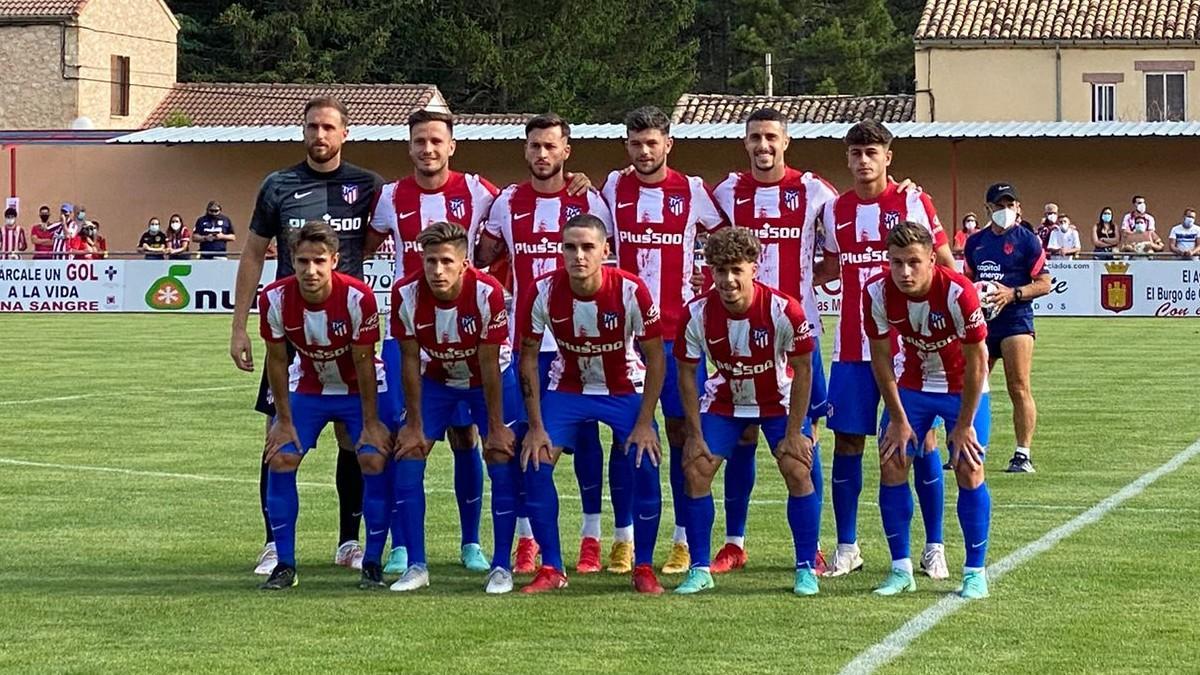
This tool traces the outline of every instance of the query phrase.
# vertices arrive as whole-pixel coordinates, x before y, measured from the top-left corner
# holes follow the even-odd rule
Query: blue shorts
[[[683,418],[685,415],[678,385],[678,365],[673,353],[673,341],[664,341],[665,361],[665,375],[660,400],[663,418]],[[707,367],[703,356],[696,369],[696,383],[698,392],[704,392],[704,384],[707,379]]]
[[[702,433],[711,453],[725,459],[729,458],[746,428],[755,425],[759,425],[773,455],[777,447],[786,434],[787,416],[751,417],[734,417],[704,412],[701,416],[701,425]],[[812,428],[810,420],[805,418],[803,432],[811,438]]]
[[[951,432],[955,427],[961,402],[961,394],[923,392],[901,387],[899,393],[902,406],[918,441],[916,445],[910,443],[906,453],[910,456],[921,456],[924,452],[922,441],[940,416],[945,422],[947,431]],[[979,443],[986,449],[990,438],[990,395],[983,392],[973,422]],[[881,439],[890,419],[886,409],[881,418],[878,434]]]
[[[1035,337],[1032,312],[1009,317],[997,318],[987,324],[987,332],[986,342],[989,358],[1002,358],[1001,344],[1004,339],[1017,335],[1028,335]]]
[[[442,440],[448,428],[476,425],[480,435],[486,436],[488,432],[488,412],[482,387],[463,389],[452,388],[442,383],[422,377],[422,424],[426,438],[435,441]],[[521,419],[521,397],[515,369],[511,366],[501,374],[504,420],[507,426],[515,423]],[[467,416],[464,424],[462,415],[464,411]]]
[[[823,361],[819,336],[814,338],[814,349],[812,353],[812,381],[808,416],[810,420],[816,420],[826,416],[829,405],[828,400],[828,389],[826,376],[823,367]]]
[[[828,427],[833,431],[845,434],[864,436],[874,434],[878,427],[878,411],[880,400],[880,394],[869,362],[834,362],[831,367],[828,391]]]
[[[357,445],[363,430],[362,404],[359,394],[324,395],[316,394],[302,394],[291,392],[289,398],[293,422],[302,448],[297,448],[293,442],[282,447],[281,452],[304,455],[315,446],[322,430],[329,422],[340,422],[345,425],[352,443]],[[385,406],[382,394],[380,400],[380,419],[384,421]],[[365,446],[358,452],[380,452],[372,446]]]
[[[585,422],[598,422],[611,427],[614,439],[627,439],[637,421],[643,397],[639,394],[611,395],[593,395],[548,391],[541,398],[544,425],[554,447],[559,448],[578,448],[578,437]],[[656,433],[658,424],[652,423]]]
[[[394,421],[384,420],[388,424],[397,428],[403,425],[405,414],[405,401],[401,375],[401,367],[402,357],[398,341],[392,337],[384,340],[381,352],[381,357],[384,363],[386,379],[388,386],[388,395],[391,400],[391,409],[395,411]],[[452,413],[450,419],[450,427],[469,427],[473,422],[469,407],[464,400]]]

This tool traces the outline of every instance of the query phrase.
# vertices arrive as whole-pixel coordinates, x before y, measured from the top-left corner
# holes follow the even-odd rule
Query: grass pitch
[[[330,565],[337,531],[331,431],[303,465],[298,550],[301,585],[289,594],[260,594],[250,570],[262,537],[256,481],[264,420],[250,409],[259,377],[235,371],[226,354],[227,316],[5,316],[0,333],[0,533],[0,669],[10,672],[318,671],[489,672],[834,672],[956,587],[963,555],[954,509],[956,487],[947,481],[946,545],[953,580],[935,583],[918,576],[918,593],[885,600],[868,593],[888,569],[876,502],[877,471],[868,457],[859,527],[867,570],[848,578],[824,581],[819,597],[803,599],[791,596],[791,543],[785,520],[783,483],[763,449],[750,517],[748,570],[718,577],[716,590],[698,597],[636,597],[626,577],[572,575],[570,589],[550,597],[484,596],[481,577],[457,565],[458,529],[448,450],[439,445],[429,465],[428,535],[433,586],[414,594],[360,593],[356,575]],[[992,597],[969,605],[917,639],[885,672],[1196,672],[1200,611],[1193,570],[1200,546],[1199,458],[1150,486],[1145,492],[991,585]],[[1037,475],[1001,474],[1014,443],[1002,376],[993,379],[993,435],[988,466],[994,506],[989,562],[994,562],[1076,516],[1178,453],[1200,437],[1194,352],[1200,321],[1042,319],[1032,382],[1041,413],[1034,448]],[[563,542],[572,565],[580,514],[566,459],[557,473],[563,498]],[[834,543],[832,511],[826,494],[822,534],[826,550]],[[665,558],[672,520],[667,498],[657,558]],[[829,470],[832,436],[825,431],[824,469]],[[919,516],[914,519],[914,550],[923,540]],[[611,515],[605,511],[605,551],[611,540]],[[490,525],[485,508],[483,542],[489,551]],[[662,577],[669,590],[681,578]]]

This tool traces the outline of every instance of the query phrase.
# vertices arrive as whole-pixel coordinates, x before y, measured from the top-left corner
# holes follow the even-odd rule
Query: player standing
[[[787,517],[794,541],[796,565],[793,589],[797,595],[815,595],[819,589],[815,569],[822,495],[818,487],[821,468],[808,417],[814,344],[810,324],[798,301],[758,281],[762,245],[747,228],[729,228],[710,235],[705,245],[705,258],[713,273],[714,288],[686,306],[686,319],[674,344],[680,370],[679,386],[688,426],[685,467],[688,493],[688,536],[692,560],[688,577],[674,592],[687,595],[713,587],[709,557],[715,510],[710,486],[718,468],[741,442],[747,429],[761,427],[788,488]],[[705,352],[715,364],[716,374],[706,382],[703,396],[697,393],[694,370]]]
[[[620,268],[637,275],[646,285],[662,313],[662,333],[672,340],[684,314],[684,306],[694,295],[691,281],[695,268],[695,244],[698,226],[710,231],[721,227],[725,222],[701,178],[685,175],[667,166],[667,157],[673,145],[669,118],[657,107],[642,107],[631,112],[625,117],[627,154],[634,170],[630,172],[611,172],[602,192],[613,215],[617,262]],[[666,377],[662,392],[662,408],[670,452],[670,480],[675,517],[675,527],[672,551],[662,569],[663,573],[683,573],[690,564],[686,535],[684,478],[682,464],[682,451],[685,438],[684,413],[677,384],[677,370],[671,344],[666,344]]]
[[[812,280],[817,221],[825,203],[837,197],[837,192],[828,182],[813,172],[803,172],[788,166],[784,157],[790,143],[786,117],[775,109],[763,108],[753,112],[747,119],[743,144],[750,161],[750,171],[731,174],[713,190],[713,196],[731,224],[750,229],[761,243],[762,254],[757,266],[757,280],[799,301],[812,327],[812,384],[808,417],[815,424],[826,412],[826,386],[819,341],[822,332]],[[720,573],[743,567],[747,561],[744,542],[749,500],[754,484],[758,429],[752,426],[728,458],[724,478],[725,489],[726,543],[712,561],[711,572]],[[824,494],[820,472],[814,474],[817,494]],[[820,448],[817,442],[814,452],[819,454]]]
[[[1034,473],[1030,449],[1037,419],[1036,405],[1031,392],[1030,377],[1035,338],[1031,301],[1051,291],[1051,275],[1045,267],[1045,257],[1040,240],[1022,227],[1014,227],[1020,220],[1020,206],[1015,189],[1009,183],[998,183],[989,187],[986,196],[988,210],[991,214],[991,226],[980,231],[967,240],[964,250],[964,274],[974,281],[993,281],[998,288],[982,301],[994,307],[994,314],[988,322],[988,341],[989,371],[993,368],[997,359],[1003,359],[1006,387],[1013,406],[1013,419],[1016,447],[1006,471],[1012,473]]]
[[[561,231],[564,223],[575,215],[586,213],[599,218],[611,234],[612,222],[608,208],[598,193],[591,190],[575,195],[569,194],[563,168],[571,153],[569,124],[558,115],[551,113],[533,117],[526,125],[525,159],[530,173],[529,181],[507,187],[493,204],[476,248],[475,263],[484,268],[507,255],[513,271],[513,305],[518,306],[537,278],[558,268],[562,257]],[[594,424],[580,435],[581,448],[574,449],[573,464],[582,502],[583,518],[577,573],[592,573],[601,571],[600,521],[603,473],[603,453],[600,445],[598,425]],[[616,518],[613,549],[610,558],[610,572],[629,573],[632,568],[632,508],[627,481],[622,481],[623,472],[610,472],[611,494]],[[519,574],[533,572],[536,547],[530,532],[519,540],[516,570]],[[545,334],[539,355],[541,392],[545,393],[550,367],[557,353],[553,337]],[[621,451],[614,438],[613,453]]]
[[[826,575],[839,576],[861,569],[863,563],[857,543],[857,509],[862,486],[862,458],[866,436],[877,433],[879,393],[872,374],[862,308],[858,300],[867,279],[887,269],[886,236],[891,229],[905,220],[918,223],[930,230],[938,263],[953,268],[953,256],[929,195],[917,189],[902,189],[886,175],[893,156],[890,147],[893,137],[884,125],[872,119],[856,123],[846,134],[847,156],[855,187],[826,204],[822,218],[826,232],[823,258],[816,268],[814,285],[841,277],[842,299],[834,341],[828,396],[828,425],[835,433],[835,451],[831,476],[831,492],[839,545]],[[922,569],[935,579],[948,577],[942,541],[944,504],[942,466],[938,452],[933,447],[915,460],[916,487],[925,524],[927,545],[921,561]]]
[[[967,278],[936,260],[932,233],[925,224],[905,222],[892,228],[886,239],[890,270],[869,280],[861,294],[862,311],[869,339],[872,370],[885,405],[879,440],[881,483],[879,497],[883,526],[892,556],[891,572],[875,594],[892,595],[915,590],[908,542],[914,503],[907,479],[910,456],[921,454],[919,442],[931,428],[936,416],[946,420],[947,442],[959,489],[957,510],[966,549],[963,584],[959,592],[964,598],[982,598],[988,595],[985,567],[991,504],[983,463],[990,427],[986,339],[988,331],[974,286]],[[900,336],[901,350],[895,355],[895,336]]]
[[[362,281],[334,270],[339,262],[339,236],[329,224],[315,220],[290,233],[288,250],[294,273],[265,287],[259,297],[261,335],[267,344],[265,369],[277,411],[265,441],[264,462],[269,468],[266,490],[270,527],[275,537],[278,562],[260,589],[282,590],[296,585],[295,530],[299,504],[295,473],[307,452],[314,447],[320,432],[330,422],[341,422],[353,443],[365,482],[363,512],[369,532],[385,533],[388,519],[388,485],[385,471],[390,432],[381,421],[380,410],[386,411],[386,400],[380,401],[376,393],[387,391],[381,363],[374,354],[379,337],[379,316],[373,290]],[[382,587],[381,559],[384,538],[368,536],[360,588]],[[289,343],[295,351],[294,359],[288,352]]]
[[[381,181],[379,175],[342,161],[341,148],[348,135],[349,114],[344,105],[334,97],[323,96],[311,99],[303,109],[303,135],[306,154],[305,162],[269,174],[259,189],[246,243],[240,257],[235,288],[235,304],[231,330],[230,353],[238,369],[254,372],[252,349],[246,329],[249,313],[255,298],[268,245],[275,239],[278,256],[276,280],[294,274],[288,244],[288,233],[315,219],[326,223],[336,232],[339,242],[338,271],[361,279],[364,255],[374,251],[366,245],[366,227]],[[338,447],[336,482],[339,504],[339,544],[333,561],[339,565],[360,568],[364,553],[357,542],[363,502],[363,480],[353,443],[344,426],[335,424]],[[267,509],[267,465],[263,462],[260,477],[260,499],[267,539],[255,569],[258,574],[270,574],[278,559]],[[276,412],[265,369],[255,409],[267,416],[267,428]]]
[[[520,419],[520,397],[516,374],[511,368],[508,316],[503,287],[494,278],[469,266],[467,233],[460,225],[436,222],[418,234],[416,242],[422,250],[423,266],[392,287],[391,333],[401,345],[407,422],[397,435],[394,496],[403,525],[409,566],[402,577],[391,586],[392,590],[408,591],[429,585],[425,553],[425,504],[424,467],[433,444],[444,435],[454,411],[464,402],[472,420],[484,437],[492,494],[494,546],[492,565],[485,586],[488,594],[512,591],[511,554],[520,467],[513,448],[514,436],[509,427]]]
[[[600,219],[583,213],[568,220],[563,227],[563,267],[539,278],[522,300],[519,315],[521,326],[520,372],[529,425],[522,451],[528,507],[536,538],[542,550],[543,566],[522,592],[535,593],[564,588],[566,584],[558,533],[558,498],[553,479],[553,468],[564,447],[574,447],[579,453],[578,437],[589,421],[610,425],[615,438],[627,439],[622,458],[633,481],[635,560],[632,581],[637,593],[661,594],[652,563],[662,507],[658,467],[661,453],[654,413],[663,384],[665,366],[659,313],[644,282],[631,273],[603,265],[609,253],[606,227]],[[560,351],[550,371],[546,396],[539,393],[538,353],[545,333],[551,333]]]

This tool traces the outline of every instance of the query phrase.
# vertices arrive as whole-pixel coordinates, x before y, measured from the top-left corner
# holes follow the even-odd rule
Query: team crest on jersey
[[[1010,242],[1006,242],[1003,247],[1003,251],[1005,255],[1012,255],[1015,249],[1013,244]]]
[[[784,204],[787,209],[791,211],[795,211],[799,208],[800,200],[800,191],[797,189],[789,189],[784,191]]]
[[[942,330],[945,328],[946,324],[945,316],[941,313],[937,312],[930,312],[929,317],[929,325],[935,330]]]
[[[565,206],[565,218],[568,220],[582,214],[582,211],[580,207],[572,205]]]
[[[619,315],[617,312],[607,311],[602,314],[602,321],[603,325],[606,330],[613,330],[617,328],[619,323]]]
[[[473,315],[466,316],[460,317],[460,327],[463,333],[467,335],[472,335],[476,334],[478,330],[477,318]]]
[[[352,204],[358,200],[359,189],[357,184],[342,184],[342,196],[345,202],[349,204]]]
[[[460,198],[451,198],[448,203],[448,207],[451,214],[456,218],[463,218],[465,215],[466,204],[464,198],[458,197]]]
[[[884,226],[889,229],[896,227],[901,221],[899,211],[888,211],[883,214]]]
[[[330,322],[330,328],[333,335],[339,337],[343,337],[347,335],[348,331],[348,326],[346,320],[335,320]]]
[[[752,332],[752,339],[756,348],[764,348],[767,346],[769,339],[769,332],[765,329],[754,329]]]
[[[669,211],[675,216],[679,216],[683,213],[684,207],[684,197],[681,195],[669,195],[667,205]]]

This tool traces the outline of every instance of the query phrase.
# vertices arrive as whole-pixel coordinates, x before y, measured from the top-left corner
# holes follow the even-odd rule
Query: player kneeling
[[[798,301],[755,280],[762,244],[745,228],[727,228],[711,235],[705,245],[705,258],[713,273],[714,288],[687,305],[687,316],[674,348],[680,370],[679,385],[687,426],[684,469],[687,487],[687,535],[692,555],[687,578],[674,592],[686,595],[714,587],[710,564],[714,506],[710,487],[721,462],[730,456],[747,426],[760,425],[788,488],[787,517],[794,541],[796,564],[793,591],[799,595],[815,595],[819,590],[815,566],[820,522],[821,495],[815,488],[821,470],[807,414],[812,380],[812,330]],[[699,397],[694,380],[697,364],[706,352],[717,370],[706,382],[704,395]]]
[[[925,227],[907,221],[891,230],[887,238],[889,271],[873,277],[864,288],[862,300],[870,346],[872,370],[885,404],[879,443],[881,473],[879,499],[883,525],[892,555],[891,573],[875,593],[886,596],[915,590],[909,546],[909,535],[914,503],[907,479],[912,457],[922,451],[921,442],[939,415],[946,423],[951,459],[959,487],[957,511],[967,550],[961,595],[966,598],[985,598],[988,593],[984,568],[990,520],[990,496],[985,480],[983,463],[990,427],[987,387],[986,325],[973,283],[957,272],[935,263],[931,235]],[[894,355],[898,336],[900,353]]]
[[[431,224],[416,237],[422,249],[423,268],[398,282],[392,289],[391,332],[400,343],[407,423],[395,437],[394,495],[404,527],[409,567],[390,588],[395,591],[409,591],[429,585],[425,547],[425,505],[424,476],[426,459],[435,441],[443,438],[460,403],[466,403],[473,422],[485,438],[484,453],[492,485],[493,557],[485,588],[488,593],[507,593],[513,589],[510,555],[515,526],[519,472],[511,427],[520,418],[520,400],[516,376],[512,369],[504,291],[496,279],[469,266],[467,233],[461,226],[444,222]]]
[[[261,334],[267,344],[266,370],[277,412],[267,436],[264,459],[268,466],[267,507],[280,561],[260,588],[272,591],[296,586],[295,529],[298,514],[297,469],[308,450],[314,447],[323,428],[330,422],[343,422],[355,446],[364,481],[363,516],[369,532],[386,531],[389,516],[388,489],[385,473],[390,434],[377,409],[378,392],[387,391],[381,363],[375,356],[375,347],[380,338],[378,310],[372,288],[353,277],[337,272],[339,238],[328,224],[312,220],[293,233],[290,245],[295,273],[265,287],[259,297]],[[360,587],[381,586],[381,560],[384,538],[368,536]],[[290,341],[297,354],[289,366],[286,347]]]
[[[634,515],[634,568],[631,582],[638,593],[660,594],[663,590],[653,571],[653,556],[661,515],[661,489],[658,470],[661,451],[654,413],[666,372],[659,312],[645,283],[637,275],[603,264],[608,255],[607,231],[601,219],[584,213],[567,220],[562,230],[562,267],[538,278],[522,298],[520,316],[520,373],[530,426],[522,447],[528,510],[535,538],[541,548],[543,564],[532,582],[521,590],[527,594],[566,588],[558,525],[558,499],[552,471],[564,447],[580,452],[601,452],[580,444],[582,433],[595,421],[610,426],[615,438],[626,438],[625,452],[615,457],[626,465],[614,468],[632,476]],[[558,348],[544,396],[540,394],[538,356],[544,333],[551,334]],[[645,357],[644,366],[635,344]]]

